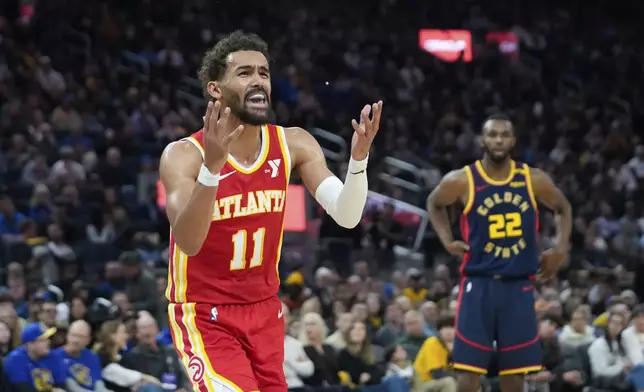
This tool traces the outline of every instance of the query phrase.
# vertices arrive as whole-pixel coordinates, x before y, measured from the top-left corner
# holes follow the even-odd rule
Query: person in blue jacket
[[[11,391],[18,392],[64,392],[66,376],[59,360],[50,350],[50,338],[56,333],[56,328],[47,328],[39,323],[31,323],[24,328],[21,335],[22,345],[9,353],[4,362],[3,375]]]

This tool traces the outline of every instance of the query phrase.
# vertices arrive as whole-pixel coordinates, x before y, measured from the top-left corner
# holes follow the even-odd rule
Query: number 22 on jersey
[[[252,253],[249,264],[247,263],[248,241],[248,235],[247,231],[243,229],[238,231],[232,236],[233,250],[233,255],[230,261],[230,270],[244,270],[248,264],[248,268],[252,268],[261,266],[263,259],[263,255],[264,241],[266,229],[262,226],[252,234]]]
[[[517,212],[511,212],[513,213],[499,214],[493,214],[489,216],[489,239],[495,239],[519,237],[523,234],[521,227],[522,223],[521,214]]]

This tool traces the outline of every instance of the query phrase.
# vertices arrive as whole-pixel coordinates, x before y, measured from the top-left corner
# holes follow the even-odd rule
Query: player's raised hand
[[[352,141],[351,155],[354,160],[361,161],[365,159],[368,156],[373,140],[379,129],[379,125],[382,111],[383,102],[380,101],[371,105],[366,105],[361,112],[359,122],[354,119],[351,121],[355,132]]]
[[[245,126],[241,125],[231,132],[228,131],[228,122],[230,115],[230,109],[227,107],[222,110],[222,106],[220,102],[214,102],[209,102],[204,120],[204,140],[203,144],[204,152],[204,165],[213,173],[218,173],[224,165],[228,157],[230,142],[236,139],[242,132]]]
[[[567,257],[567,253],[554,248],[551,248],[541,253],[539,260],[541,267],[537,274],[537,279],[541,282],[546,282],[553,278],[556,274],[558,270],[563,263]]]
[[[470,248],[465,242],[456,240],[458,241],[453,241],[449,244],[445,246],[445,249],[451,254],[455,256],[462,257],[468,252],[469,252]]]

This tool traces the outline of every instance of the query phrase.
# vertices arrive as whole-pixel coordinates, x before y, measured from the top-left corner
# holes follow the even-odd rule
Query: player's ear
[[[220,86],[218,81],[209,81],[207,85],[207,90],[208,94],[216,100],[220,100],[221,96],[222,96]]]

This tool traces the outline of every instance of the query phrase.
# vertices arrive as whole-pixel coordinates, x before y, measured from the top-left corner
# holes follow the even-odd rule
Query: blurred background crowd
[[[62,1],[2,0],[0,16],[0,356],[56,357],[67,367],[53,378],[30,372],[34,391],[48,391],[57,386],[69,391],[190,391],[190,375],[183,371],[172,348],[168,327],[166,302],[168,226],[156,167],[164,145],[200,129],[205,104],[195,72],[204,51],[223,34],[239,28],[259,33],[270,45],[274,104],[279,124],[305,127],[319,139],[332,169],[343,178],[352,119],[365,103],[385,100],[385,116],[370,159],[370,196],[363,223],[354,230],[341,229],[323,215],[308,195],[302,199],[305,227],[287,232],[280,272],[288,327],[284,368],[291,390],[405,390],[454,392],[456,387],[449,361],[458,291],[457,262],[446,255],[427,223],[423,201],[442,175],[479,157],[478,131],[485,116],[502,111],[512,116],[518,136],[516,158],[547,171],[571,201],[575,216],[571,257],[555,281],[534,288],[544,351],[544,371],[526,378],[529,391],[631,390],[626,373],[644,361],[644,265],[644,139],[644,48],[637,19],[644,11],[637,2],[615,4],[609,9],[575,3],[468,0],[461,1],[363,0],[306,3],[284,0],[221,3],[202,0],[68,0]],[[5,361],[6,390],[25,391],[14,362]],[[545,210],[541,219],[542,243],[548,247],[554,235],[553,217]],[[467,29],[473,39],[455,53],[449,48],[462,43],[444,29]],[[498,389],[493,363],[484,388]],[[432,40],[418,43],[420,29],[435,29]],[[386,384],[391,374],[408,381],[408,386]],[[506,34],[503,42],[484,38],[491,32]]]

